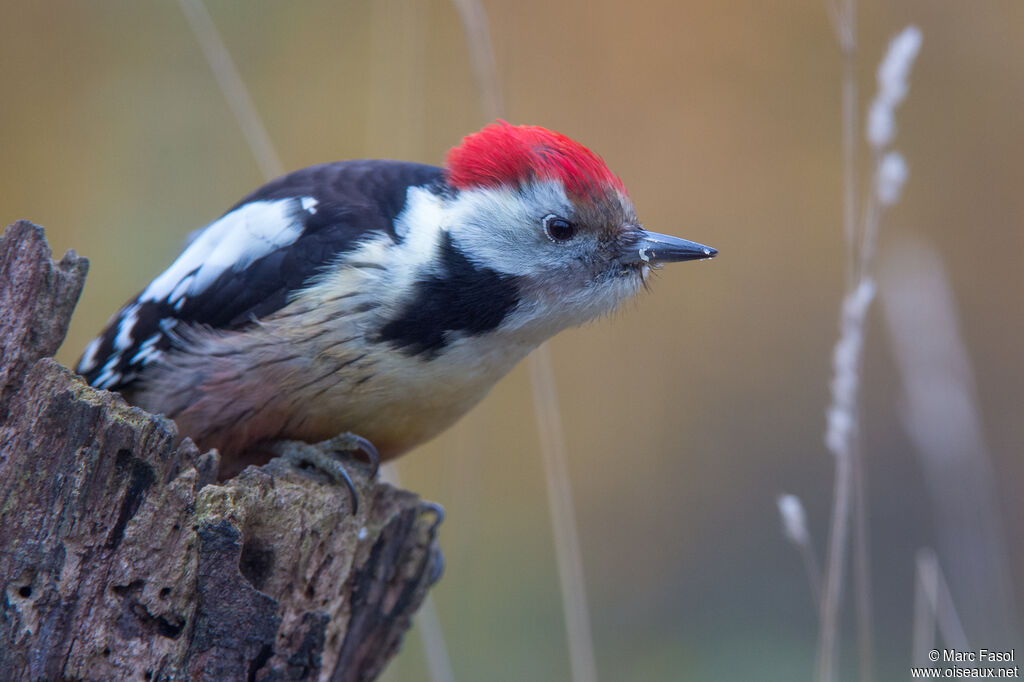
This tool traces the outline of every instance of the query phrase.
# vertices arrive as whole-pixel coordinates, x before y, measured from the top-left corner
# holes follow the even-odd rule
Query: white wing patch
[[[317,200],[308,197],[265,201],[257,201],[246,204],[207,226],[170,267],[150,284],[140,297],[140,302],[155,301],[167,301],[180,309],[184,299],[198,295],[227,270],[240,271],[256,260],[297,240],[302,233],[303,227],[298,212],[315,213]]]
[[[161,331],[143,341],[134,337],[141,307],[150,302],[171,304],[175,311],[180,311],[189,298],[202,294],[219,276],[228,271],[241,271],[257,260],[296,241],[303,233],[303,212],[311,215],[316,213],[317,200],[311,197],[292,197],[276,200],[250,202],[225,215],[199,232],[173,264],[152,282],[138,298],[121,311],[115,325],[88,345],[78,369],[82,373],[92,372],[103,362],[98,375],[92,382],[96,387],[105,388],[129,381],[137,374],[136,370],[161,357],[162,351],[157,347],[163,337],[174,339],[174,327],[177,321],[172,318],[161,319],[159,325]],[[104,341],[113,333],[112,352],[101,360],[98,356]],[[122,359],[130,354],[130,358],[126,364]]]

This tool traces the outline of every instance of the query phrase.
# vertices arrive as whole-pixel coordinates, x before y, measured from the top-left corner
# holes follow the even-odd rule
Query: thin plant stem
[[[454,675],[437,610],[431,595],[427,594],[416,617],[418,628],[427,663],[430,679],[434,682],[454,682]]]
[[[835,660],[837,656],[838,617],[845,560],[852,492],[851,480],[852,476],[849,453],[835,453],[835,472],[833,484],[833,498],[827,555],[821,602],[818,665],[816,679],[820,682],[832,682],[835,678]]]
[[[857,635],[859,651],[861,682],[871,682],[874,677],[874,650],[865,464],[859,434],[860,410],[856,392],[846,408],[851,425],[846,447],[837,448],[833,503],[828,550],[820,610],[820,634],[817,679],[821,682],[835,679],[838,654],[838,630],[848,538],[850,534],[849,523],[853,522],[853,576],[856,600]],[[843,177],[843,229],[846,246],[846,301],[869,279],[871,258],[878,221],[877,204],[864,212],[862,228],[858,235],[857,184],[858,91],[856,72],[857,0],[832,0],[826,4],[842,54],[841,102]],[[862,310],[854,332],[862,343],[864,322]],[[868,203],[875,199],[872,191]]]
[[[874,247],[874,233],[869,243],[863,245],[859,253],[868,260],[860,263],[860,276],[856,272],[857,181],[858,91],[856,71],[857,26],[856,0],[844,0],[843,25],[840,42],[843,63],[842,88],[842,119],[844,194],[844,231],[847,248],[847,288],[852,291],[862,278],[870,272],[870,255]],[[851,454],[853,497],[853,571],[861,682],[871,682],[874,678],[874,652],[869,530],[866,488],[866,465],[860,440],[855,431]],[[865,215],[866,227],[874,226],[872,233],[877,232],[877,214],[872,224]],[[853,415],[859,424],[860,418],[859,400]]]
[[[529,369],[533,391],[533,399],[544,462],[548,496],[568,639],[572,678],[574,682],[597,682],[597,673],[584,580],[582,557],[575,518],[565,442],[559,411],[550,352],[544,343],[532,353]]]
[[[822,595],[822,577],[820,567],[812,545],[807,544],[798,546],[805,567],[813,600],[816,607],[820,612]]]
[[[839,448],[834,452],[835,466],[830,527],[820,603],[818,665],[816,679],[820,682],[830,682],[834,680],[838,651],[838,629],[851,509],[855,496],[853,487],[856,474],[852,454],[847,448]],[[855,288],[856,276],[856,155],[857,118],[856,51],[856,0],[832,0],[826,3],[842,53],[843,66],[841,96],[843,172],[843,227],[846,246],[846,299]]]
[[[488,19],[481,3],[477,0],[452,0],[458,12],[462,22],[470,55],[470,59],[480,96],[483,111],[486,118],[492,120],[503,116],[504,106],[496,60],[490,35]]]
[[[431,682],[454,682],[454,674],[443,633],[441,622],[432,597],[428,592],[416,616],[416,623],[429,673]],[[401,487],[400,474],[394,463],[384,463],[380,469],[381,480],[395,487]]]
[[[934,555],[930,550],[922,549],[917,552],[914,580],[914,594],[911,661],[913,665],[927,665],[926,652],[934,648],[937,595],[937,568]]]
[[[943,637],[943,641],[953,648],[962,651],[970,650],[968,639],[958,611],[953,600],[951,592],[944,573],[935,554],[931,551],[931,556],[936,566],[936,571],[938,586],[937,623],[939,630]]]
[[[845,0],[841,31],[839,31],[842,56],[842,142],[844,201],[844,235],[846,240],[847,264],[847,287],[852,290],[854,283],[854,269],[857,217],[856,212],[857,190],[857,109],[858,91],[856,73],[856,7],[855,0]]]
[[[264,177],[268,180],[283,174],[283,167],[260,116],[222,38],[216,28],[202,0],[177,0],[229,106],[234,114],[249,147]]]
[[[542,455],[544,460],[545,476],[569,651],[572,682],[596,682],[598,678],[583,571],[583,562],[573,504],[567,454],[549,348],[546,343],[540,345],[527,359]],[[503,116],[503,103],[499,78],[485,10],[479,0],[452,0],[462,21],[485,116],[490,120]]]
[[[226,100],[234,113],[252,153],[267,181],[282,174],[283,168],[264,124],[233,61],[202,0],[179,0],[180,5]],[[425,653],[432,682],[451,682],[454,678],[438,615],[431,596],[427,595],[421,608],[420,617],[417,623]],[[386,470],[393,483],[398,484],[398,475],[393,466]]]
[[[866,486],[866,464],[859,430],[855,429],[851,436],[850,452],[853,493],[852,506],[853,538],[853,563],[852,572],[854,591],[860,678],[861,682],[872,682],[874,678],[875,658],[873,628],[872,586],[870,568],[870,546]],[[872,277],[874,258],[881,214],[881,208],[876,191],[868,191],[866,195],[854,282],[859,283]],[[860,395],[852,406],[855,423],[859,426],[861,418]],[[876,154],[874,168],[878,169],[880,156]],[[876,184],[876,176],[872,175],[872,189]]]
[[[916,553],[915,590],[912,662],[918,665],[926,665],[929,661],[925,657],[928,650],[935,648],[936,625],[945,645],[959,651],[970,651],[969,643],[958,612],[953,601],[949,587],[934,551],[929,548],[922,548]]]
[[[874,655],[865,463],[861,439],[860,380],[867,313],[875,292],[873,265],[882,208],[897,201],[907,174],[901,155],[889,149],[894,134],[893,111],[906,95],[908,74],[922,42],[920,30],[911,25],[893,39],[878,71],[879,89],[867,119],[867,137],[874,152],[870,189],[865,195],[865,203],[857,231],[855,170],[856,110],[855,54],[856,42],[856,0],[833,0],[827,7],[834,24],[843,54],[844,226],[847,248],[847,284],[840,316],[840,335],[834,351],[834,373],[825,442],[836,459],[833,505],[822,602],[817,677],[820,682],[829,682],[836,678],[839,618],[850,523],[853,519],[853,567],[861,682],[871,682],[874,674]]]
[[[861,438],[855,436],[852,455],[854,496],[853,505],[853,572],[859,652],[860,676],[862,682],[871,682],[874,678],[875,657],[873,635],[872,587],[870,567],[870,548],[866,493],[865,462],[861,445]],[[860,410],[858,406],[858,420]]]

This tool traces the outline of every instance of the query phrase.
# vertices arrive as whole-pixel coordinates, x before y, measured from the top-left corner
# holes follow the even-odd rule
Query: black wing
[[[134,381],[140,369],[171,345],[177,324],[201,324],[214,328],[233,329],[278,310],[321,269],[369,234],[387,234],[397,242],[402,238],[394,232],[394,220],[404,209],[408,188],[415,186],[443,187],[442,169],[426,165],[394,161],[360,160],[312,166],[281,177],[256,190],[207,227],[187,247],[175,262],[112,318],[104,332],[88,345],[76,369],[93,385],[117,391]]]

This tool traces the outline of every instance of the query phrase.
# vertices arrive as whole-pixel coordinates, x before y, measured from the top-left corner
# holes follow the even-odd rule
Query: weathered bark
[[[398,647],[413,614],[442,570],[436,539],[437,509],[410,493],[367,479],[365,466],[351,466],[360,501],[359,512],[352,516],[347,489],[279,460],[249,469],[222,485],[216,485],[217,452],[200,453],[187,438],[177,446],[175,424],[128,405],[117,395],[93,389],[50,358],[62,340],[88,266],[71,251],[58,263],[52,261],[40,228],[23,221],[9,227],[0,241],[0,672],[3,679],[52,679],[367,680],[375,678]]]

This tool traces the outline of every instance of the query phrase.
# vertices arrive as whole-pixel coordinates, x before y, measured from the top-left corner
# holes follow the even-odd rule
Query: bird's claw
[[[371,468],[370,478],[375,478],[379,471],[380,461],[379,454],[375,446],[367,439],[347,431],[317,445],[338,452],[359,452],[365,456]]]
[[[327,453],[358,452],[365,456],[370,466],[370,479],[375,478],[379,470],[379,453],[370,441],[356,434],[345,433],[313,445],[299,441],[279,441],[271,444],[271,451],[275,454],[295,463],[313,466],[326,474],[336,482],[343,482],[350,493],[352,516],[358,513],[359,505],[357,489],[349,473],[340,459]]]
[[[446,513],[443,507],[438,503],[427,501],[421,501],[420,506],[425,512],[434,514],[435,518],[434,522],[431,527],[431,531],[434,532],[443,522],[446,516]]]

